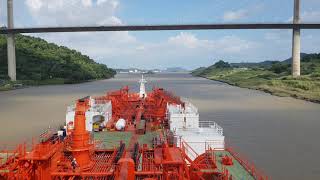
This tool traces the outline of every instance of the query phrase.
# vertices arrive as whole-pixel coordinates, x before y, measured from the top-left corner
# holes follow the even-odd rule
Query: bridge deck
[[[320,23],[301,23],[297,24],[291,23],[241,23],[239,24],[182,24],[160,25],[135,25],[113,26],[85,26],[75,27],[77,26],[71,27],[37,27],[15,28],[11,29],[3,28],[0,29],[0,34],[5,34],[26,33],[39,33],[62,32],[78,32],[101,31],[151,31],[174,30],[197,30],[232,29],[296,29],[294,28],[301,29],[320,29]]]

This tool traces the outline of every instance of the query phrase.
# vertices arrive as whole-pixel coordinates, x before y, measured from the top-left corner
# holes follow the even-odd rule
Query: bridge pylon
[[[16,81],[16,62],[15,43],[15,35],[14,33],[10,33],[8,34],[7,35],[7,47],[8,65],[8,75],[12,81]],[[13,15],[13,0],[7,0],[7,9],[8,27],[9,29],[13,29],[14,28]]]
[[[292,75],[293,77],[297,77],[300,76],[300,54],[301,49],[300,32],[300,28],[296,27],[297,28],[293,28],[292,41],[292,64],[291,62],[292,68]],[[300,22],[300,0],[294,0],[294,10],[293,23],[295,24],[299,24]]]

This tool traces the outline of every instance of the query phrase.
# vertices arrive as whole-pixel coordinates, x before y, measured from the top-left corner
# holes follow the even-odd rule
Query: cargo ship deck
[[[199,180],[214,179],[218,180],[251,179],[264,180],[268,178],[262,174],[230,148],[226,147],[224,140],[223,129],[216,122],[200,123],[198,110],[193,104],[174,95],[161,88],[156,88],[147,93],[144,85],[146,81],[142,78],[140,82],[140,93],[129,93],[129,88],[125,87],[117,91],[108,92],[105,96],[92,97],[88,96],[78,100],[72,105],[67,108],[66,119],[66,126],[57,132],[53,131],[47,131],[41,135],[38,141],[33,141],[28,148],[25,143],[19,145],[14,151],[0,151],[0,179],[63,179],[114,179],[119,180],[126,179],[131,180],[138,179],[168,180],[175,179],[180,180],[191,179]]]
[[[226,168],[234,179],[239,179],[254,180],[255,178],[250,174],[245,166],[246,166],[239,157],[235,156],[227,150],[215,150],[214,154],[216,161],[217,168],[222,172]],[[130,144],[135,131],[129,132],[131,131],[120,132],[113,130],[104,130],[106,131],[96,132],[92,133],[97,144],[98,149],[105,149],[112,150],[118,147],[121,143]],[[163,133],[161,129],[156,131],[149,131],[142,135],[137,136],[137,143],[147,145],[148,148],[153,149],[154,144],[153,140],[161,134]],[[233,161],[233,166],[224,166],[221,159],[225,156],[230,157]],[[211,169],[212,172],[216,170]]]

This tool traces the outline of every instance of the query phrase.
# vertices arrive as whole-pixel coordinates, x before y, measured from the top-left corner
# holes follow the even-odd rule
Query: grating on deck
[[[128,145],[132,135],[132,132],[128,132],[112,131],[102,131],[100,132],[94,132],[94,140],[99,142],[100,143],[99,146],[100,149],[111,149],[119,147],[121,141],[126,144],[127,147]]]
[[[153,138],[159,135],[161,133],[158,131],[150,131],[152,132],[147,132],[144,134],[139,136],[139,137],[138,141],[140,145],[147,144],[149,148],[150,146],[152,149],[153,142]]]
[[[226,155],[230,157],[232,157],[233,163],[233,165],[231,166],[225,166],[234,179],[239,179],[254,180],[253,176],[233,157],[228,151],[215,151],[215,155],[217,159],[217,165],[218,169],[222,170],[222,156]]]

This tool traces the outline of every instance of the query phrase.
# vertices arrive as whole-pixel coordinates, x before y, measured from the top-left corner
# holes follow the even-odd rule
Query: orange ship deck
[[[109,93],[105,96],[95,98],[99,101],[111,100],[113,106],[112,113],[113,117],[102,131],[90,133],[85,129],[85,112],[88,107],[88,99],[84,98],[77,101],[75,116],[74,127],[70,134],[65,137],[50,134],[40,142],[34,143],[30,151],[23,143],[14,151],[0,152],[0,178],[11,179],[75,179],[79,178],[88,179],[197,179],[267,179],[245,161],[241,160],[238,155],[228,150],[215,150],[208,147],[203,154],[194,154],[194,159],[187,155],[194,150],[187,143],[175,136],[169,130],[166,115],[166,107],[168,102],[184,105],[179,98],[161,89],[155,89],[145,98],[141,98],[135,93],[130,93],[127,87],[117,91]],[[118,118],[126,118],[126,127],[120,131],[115,130],[115,123]]]

